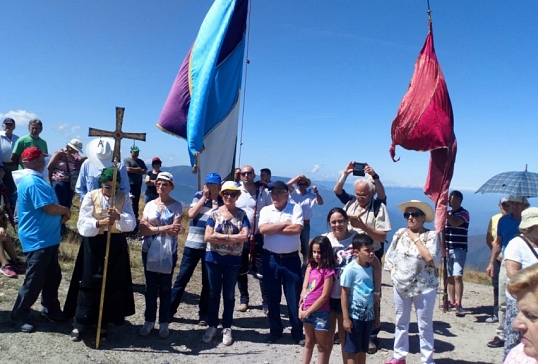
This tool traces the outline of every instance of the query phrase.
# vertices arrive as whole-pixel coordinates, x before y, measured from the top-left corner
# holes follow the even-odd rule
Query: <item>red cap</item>
[[[162,162],[159,157],[154,157],[152,160],[152,164],[156,162],[163,164],[162,163]]]
[[[30,162],[36,160],[40,157],[43,156],[47,156],[47,154],[43,153],[37,146],[33,146],[33,147],[26,148],[21,154],[21,158],[23,162]]]

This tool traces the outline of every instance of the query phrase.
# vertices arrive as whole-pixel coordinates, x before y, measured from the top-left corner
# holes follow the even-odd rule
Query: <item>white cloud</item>
[[[81,139],[80,130],[81,132],[81,126],[77,125],[71,125],[67,123],[63,122],[64,123],[57,123],[52,125],[52,129],[58,132],[59,132],[59,134],[63,135],[64,139],[69,140],[74,138]],[[45,129],[47,125],[44,125]]]
[[[316,164],[315,164],[311,170],[310,169],[309,173],[315,173],[320,169],[320,165]]]
[[[15,111],[11,110],[4,114],[0,112],[0,119],[2,120],[5,118],[13,118],[15,121],[17,126],[22,128],[23,129],[27,129],[28,125],[28,123],[31,119],[38,118],[37,114],[23,110],[19,110]]]

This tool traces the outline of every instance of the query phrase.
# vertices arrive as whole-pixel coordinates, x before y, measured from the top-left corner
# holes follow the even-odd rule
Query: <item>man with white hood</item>
[[[88,158],[82,165],[76,185],[75,191],[79,196],[81,202],[85,195],[89,192],[100,187],[98,179],[104,169],[113,165],[113,153],[115,142],[113,138],[95,138],[88,143],[86,147],[86,154]],[[119,188],[126,196],[129,196],[130,188],[126,167],[123,163],[118,162],[118,169],[120,172],[121,180]]]

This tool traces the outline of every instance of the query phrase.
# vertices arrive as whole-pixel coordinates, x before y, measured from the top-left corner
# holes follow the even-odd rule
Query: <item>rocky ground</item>
[[[69,338],[71,327],[70,323],[61,324],[49,322],[39,316],[40,304],[35,304],[36,332],[29,334],[23,333],[10,323],[9,314],[24,276],[14,279],[0,276],[0,359],[14,363],[184,363],[206,363],[211,362],[238,363],[297,363],[301,362],[302,348],[294,344],[287,328],[283,339],[275,344],[266,344],[263,339],[268,333],[268,323],[261,309],[261,298],[256,280],[250,277],[252,295],[250,308],[246,313],[234,312],[233,345],[224,347],[218,335],[211,344],[200,343],[205,329],[197,325],[197,302],[200,289],[200,272],[197,272],[188,287],[176,321],[170,324],[171,334],[168,339],[159,339],[157,329],[147,337],[138,336],[138,331],[143,323],[144,300],[143,291],[143,278],[135,273],[135,285],[136,314],[128,319],[128,323],[122,327],[110,327],[108,340],[104,341],[99,349],[95,349],[95,339],[93,335],[80,342],[72,342]],[[468,299],[463,303],[468,311],[465,317],[458,318],[452,313],[446,313],[436,310],[434,316],[436,363],[502,363],[502,349],[488,349],[485,343],[494,336],[495,324],[488,324],[484,322],[491,310],[492,294],[491,287],[468,283],[464,286]],[[368,363],[382,363],[392,356],[393,316],[392,289],[389,277],[385,271],[383,290],[381,348],[376,354],[368,356]],[[420,362],[416,321],[412,320],[411,328],[411,352],[407,361],[411,364]],[[60,289],[60,296],[63,303],[69,284],[70,272],[65,272]],[[335,345],[330,363],[342,363],[340,345]],[[285,311],[284,301],[281,310]]]

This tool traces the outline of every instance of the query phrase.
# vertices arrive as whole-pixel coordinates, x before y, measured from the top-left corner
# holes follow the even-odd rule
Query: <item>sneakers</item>
[[[495,315],[493,315],[489,317],[484,321],[487,323],[495,323],[499,321],[497,316]]]
[[[237,310],[238,311],[242,312],[246,312],[248,309],[248,304],[245,303],[241,303]]]
[[[17,278],[17,274],[14,269],[14,267],[9,264],[7,264],[5,265],[0,267],[0,269],[1,273],[10,278]]]
[[[222,343],[227,346],[231,345],[233,341],[232,336],[232,332],[231,328],[224,328],[222,332],[223,338]]]
[[[31,323],[27,322],[23,324],[20,327],[21,332],[26,333],[30,333],[34,331],[34,327]]]
[[[148,336],[153,329],[154,327],[154,322],[145,322],[141,329],[140,328],[139,334],[142,336]]]
[[[160,323],[159,328],[159,337],[163,338],[167,338],[168,337],[170,333],[169,330],[168,323]]]
[[[450,302],[449,300],[448,307],[449,311],[455,311],[457,306],[459,305],[455,302]]]
[[[391,360],[385,362],[385,364],[406,364],[406,362],[405,358],[403,359],[391,358],[393,359],[389,359]]]
[[[19,260],[18,260],[14,262],[13,261],[9,261],[9,263],[17,274],[25,274],[26,268],[26,264],[23,262]]]
[[[202,342],[206,343],[210,343],[216,334],[217,332],[217,328],[215,327],[208,327],[202,338]],[[230,332],[230,336],[231,338],[231,334]]]
[[[29,333],[33,332],[35,328],[34,327],[33,323],[27,315],[13,314],[13,312],[10,316],[12,323],[18,327],[22,331],[20,332]]]
[[[504,347],[504,343],[505,341],[501,339],[497,336],[495,336],[493,340],[489,341],[487,344],[488,347],[493,348],[500,348]]]
[[[463,317],[465,316],[465,312],[463,308],[461,307],[463,306],[457,305],[455,309],[455,315],[458,317]]]

